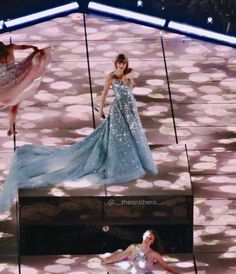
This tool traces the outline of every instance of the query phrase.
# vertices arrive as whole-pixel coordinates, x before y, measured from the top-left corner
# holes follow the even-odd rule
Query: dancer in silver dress
[[[51,59],[51,47],[39,50],[36,46],[28,45],[20,45],[12,44],[6,45],[0,41],[0,110],[8,107],[10,108],[9,117],[9,122],[8,126],[7,135],[10,136],[14,133],[13,130],[13,124],[15,123],[16,117],[20,103],[25,99],[31,97],[36,92],[46,68],[49,64]],[[28,57],[23,60],[19,62],[15,62],[15,50],[24,50],[27,49],[33,49],[33,51]]]
[[[154,264],[158,264],[164,269],[170,273],[179,274],[179,272],[165,262],[162,257],[161,254],[154,250],[150,247],[154,242],[156,240],[155,236],[155,232],[151,230],[147,230],[143,235],[143,240],[141,244],[132,244],[123,251],[115,252],[108,257],[106,257],[103,261],[104,264],[108,264],[128,259],[131,263],[130,269],[127,273],[138,274],[152,274],[152,268]]]

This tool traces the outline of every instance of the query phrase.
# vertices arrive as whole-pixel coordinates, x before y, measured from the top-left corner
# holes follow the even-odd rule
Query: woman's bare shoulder
[[[136,246],[138,245],[134,244],[130,244],[126,249],[125,251],[131,254],[135,254],[134,253],[136,249]]]
[[[131,67],[125,75],[127,78],[133,78],[134,72],[134,71]]]
[[[13,54],[14,48],[14,44],[10,44],[6,45],[7,56],[8,55],[11,54],[9,55]]]
[[[111,71],[107,76],[108,79],[113,79],[114,77],[114,71]]]
[[[131,244],[129,245],[130,249],[135,249],[136,248],[138,244],[132,243],[134,244]]]
[[[152,249],[151,248],[150,254],[155,260],[160,261],[158,260],[162,258],[162,255],[158,252]]]
[[[135,71],[134,70],[133,68],[129,68],[126,73],[127,76],[127,74],[131,74]]]
[[[6,48],[9,50],[13,50],[15,46],[16,45],[12,43],[7,45],[6,44]]]
[[[111,83],[114,79],[114,72],[111,72],[107,75],[106,80],[106,81]]]

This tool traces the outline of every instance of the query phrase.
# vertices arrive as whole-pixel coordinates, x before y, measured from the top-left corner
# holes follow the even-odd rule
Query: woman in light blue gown
[[[13,158],[10,170],[0,195],[0,213],[8,210],[16,196],[18,188],[32,188],[45,187],[67,181],[75,181],[79,183],[79,179],[86,177],[91,181],[99,184],[122,183],[142,177],[146,173],[157,174],[157,169],[152,157],[138,114],[135,100],[132,93],[133,72],[128,65],[128,59],[123,54],[119,54],[115,61],[115,70],[109,74],[106,80],[102,94],[102,98],[99,113],[103,116],[103,109],[108,89],[112,86],[115,96],[114,101],[110,109],[109,114],[101,125],[96,128],[91,134],[82,141],[65,148],[53,148],[36,145],[25,145],[17,149]]]

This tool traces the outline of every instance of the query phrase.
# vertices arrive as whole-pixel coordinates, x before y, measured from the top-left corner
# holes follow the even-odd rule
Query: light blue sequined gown
[[[76,143],[69,147],[63,148],[53,148],[36,145],[24,145],[16,150],[9,173],[0,196],[0,211],[4,211],[10,208],[12,202],[16,195],[18,188],[34,188],[43,187],[67,181],[78,181],[79,185],[79,179],[86,176],[90,181],[102,184],[117,183],[125,182],[142,177],[146,173],[157,174],[157,169],[152,157],[138,114],[135,100],[133,96],[131,86],[117,79],[112,85],[115,94],[115,98],[110,110],[109,114],[103,123],[93,131],[90,135],[80,142]]]

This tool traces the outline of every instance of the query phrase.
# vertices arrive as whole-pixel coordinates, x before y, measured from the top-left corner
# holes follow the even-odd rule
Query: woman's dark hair
[[[6,57],[8,53],[8,51],[4,43],[0,42],[0,59],[2,57]]]
[[[152,245],[151,244],[151,248],[161,254],[163,254],[163,251],[164,249],[159,236],[157,232],[153,230],[146,230],[143,234],[143,235],[147,233],[152,234],[154,237],[154,241]]]
[[[126,65],[126,67],[124,71],[124,75],[127,74],[133,70],[130,68],[129,67],[129,62],[127,57],[123,54],[119,54],[115,59],[114,64],[116,68],[117,63],[125,63]]]

